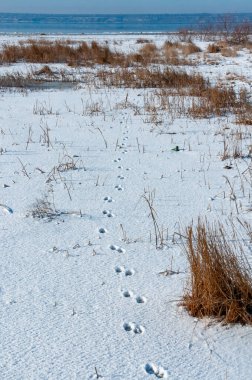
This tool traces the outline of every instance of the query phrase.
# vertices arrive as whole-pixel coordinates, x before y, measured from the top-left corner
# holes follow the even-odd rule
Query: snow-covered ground
[[[144,101],[154,92],[150,88],[141,90],[85,87],[61,90],[25,91],[2,90],[0,95],[0,316],[1,349],[0,354],[0,378],[4,380],[53,379],[79,380],[103,378],[109,380],[200,379],[243,380],[251,378],[252,366],[251,358],[252,328],[242,326],[223,326],[208,319],[200,320],[190,317],[179,304],[189,277],[188,266],[182,240],[176,235],[200,217],[225,223],[230,217],[236,224],[237,216],[251,224],[251,182],[249,148],[252,143],[250,126],[239,126],[232,123],[232,118],[199,119],[195,120],[183,117],[174,120],[164,112],[162,124],[154,125],[144,109]],[[220,64],[210,67],[202,59],[197,67],[187,69],[200,71],[212,81],[227,80],[227,72],[237,75],[234,85],[246,85],[248,89],[251,82],[251,53],[243,51],[236,57],[228,58],[220,57]],[[243,158],[222,161],[224,136],[229,145],[242,133]],[[143,196],[152,197],[159,225],[164,233],[164,248],[156,249],[154,231],[147,203]],[[127,51],[135,49],[137,36],[120,36],[119,46]],[[1,68],[1,74],[10,70],[30,70],[24,63]],[[53,214],[44,219],[36,218],[42,207],[50,206]],[[252,245],[247,238],[244,242],[244,248],[250,263]],[[1,43],[17,41],[17,37],[1,36]],[[159,44],[163,43],[165,36],[147,36]],[[236,197],[234,202],[227,178],[232,186]],[[96,41],[107,40],[109,36],[95,37]],[[177,146],[181,149],[177,152],[172,149]],[[171,275],[164,276],[166,268]]]

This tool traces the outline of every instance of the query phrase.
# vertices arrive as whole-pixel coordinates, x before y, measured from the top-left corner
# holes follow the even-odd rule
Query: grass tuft
[[[190,284],[190,290],[184,294],[182,303],[188,311],[190,315],[201,318],[206,316],[209,317],[215,317],[225,323],[231,323],[252,324],[252,280],[250,274],[248,263],[246,261],[241,247],[238,248],[239,252],[239,259],[235,252],[235,247],[228,242],[225,232],[222,225],[211,227],[206,223],[199,221],[195,233],[191,225],[186,232],[187,239],[186,250],[189,262],[191,275]]]

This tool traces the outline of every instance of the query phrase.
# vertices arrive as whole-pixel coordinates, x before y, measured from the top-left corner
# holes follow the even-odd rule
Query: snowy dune
[[[153,122],[145,107],[146,99],[150,100],[155,91],[151,89],[130,89],[87,86],[83,83],[71,89],[34,91],[1,90],[0,97],[0,253],[0,289],[1,323],[0,379],[78,380],[103,378],[108,380],[183,379],[249,379],[252,371],[250,356],[252,340],[251,328],[239,325],[224,326],[209,319],[200,320],[190,316],[180,304],[189,277],[188,264],[179,233],[199,217],[224,223],[230,218],[236,223],[237,216],[251,224],[251,176],[241,182],[240,174],[250,166],[251,126],[236,125],[233,116],[204,119],[173,117],[164,110],[160,123]],[[213,83],[227,82],[231,72],[235,90],[245,86],[250,92],[251,80],[251,53],[245,49],[234,58],[218,56],[218,64],[207,64],[203,53],[193,58],[200,63],[185,69],[201,73]],[[75,36],[76,39],[107,41],[111,48],[127,52],[136,50],[138,36]],[[222,160],[224,138],[231,144],[233,133],[243,133],[242,149],[243,158]],[[156,248],[152,221],[144,196],[152,196],[159,226],[164,230],[164,246]],[[1,75],[8,72],[28,72],[39,65],[18,64],[0,66]],[[248,262],[252,262],[251,251],[252,245],[247,238],[242,239]],[[19,36],[0,36],[0,44],[18,42]],[[143,36],[161,46],[167,36]],[[227,176],[233,187],[237,203],[230,198],[230,187]],[[242,226],[237,223],[238,232],[244,237]],[[202,49],[206,49],[207,42],[198,42]],[[50,65],[56,70],[63,65]]]

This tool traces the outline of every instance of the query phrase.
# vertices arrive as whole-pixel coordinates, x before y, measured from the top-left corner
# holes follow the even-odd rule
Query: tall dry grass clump
[[[207,48],[207,52],[212,54],[215,53],[219,53],[221,51],[221,47],[217,44],[214,43],[210,44],[209,44]]]
[[[163,46],[161,50],[163,54],[163,59],[164,63],[174,65],[190,65],[193,63],[186,58],[190,55],[201,52],[201,49],[192,42],[185,43],[177,42],[166,41]]]
[[[138,54],[142,56],[143,62],[150,63],[158,62],[159,54],[159,52],[157,46],[153,43],[147,43],[139,50]]]
[[[185,58],[189,55],[201,51],[198,47],[190,41],[190,43],[166,42],[162,48],[158,48],[153,42],[147,42],[134,53],[124,53],[111,50],[108,44],[100,44],[96,41],[92,41],[91,43],[67,40],[61,40],[53,41],[41,39],[28,39],[15,44],[3,44],[0,53],[0,63],[14,63],[22,61],[32,63],[65,63],[71,66],[91,66],[97,64],[114,65],[112,66],[128,67],[139,64],[144,65],[155,64],[159,63],[162,64],[167,63],[177,65],[189,65],[193,63]]]
[[[167,64],[175,65],[179,65],[180,62],[179,55],[178,51],[179,43],[175,43],[168,41],[166,41],[163,46],[162,51],[163,49],[164,62]]]
[[[187,56],[188,55],[198,53],[202,51],[199,47],[192,42],[191,42],[189,43],[188,43],[181,45],[181,49],[183,54]]]
[[[250,274],[249,267],[246,261],[241,246],[239,249],[239,256],[235,254],[235,247],[228,242],[222,225],[211,227],[206,223],[199,221],[194,234],[193,227],[189,227],[186,232],[187,239],[186,248],[187,255],[189,262],[191,275],[190,284],[190,290],[185,293],[182,303],[191,315],[200,318],[207,316],[217,318],[225,323],[233,323],[252,324],[252,280]]]
[[[200,74],[189,74],[184,71],[180,71],[167,68],[165,70],[144,68],[143,67],[132,70],[126,68],[117,70],[113,73],[107,71],[98,71],[97,76],[102,84],[109,86],[133,88],[167,88],[174,89],[174,92],[178,93],[183,90],[184,91],[200,94],[206,89],[207,83]]]
[[[22,42],[18,44],[7,44],[3,45],[0,55],[0,63],[13,63],[23,61],[31,63],[66,63],[72,66],[82,65],[83,66],[90,66],[94,64],[108,64],[115,65],[124,63],[126,59],[122,53],[112,52],[108,46],[99,44],[95,41],[92,41],[90,45],[85,42],[80,43],[73,46],[69,41],[60,40],[56,41],[40,40],[27,40],[26,43]]]
[[[230,88],[216,86],[210,87],[210,86],[199,93],[198,98],[193,100],[192,105],[188,110],[189,115],[195,118],[204,118],[214,116],[223,116],[232,111],[236,112],[239,101],[233,88],[229,87]],[[193,93],[191,95],[195,96]]]
[[[250,101],[250,97],[248,91],[245,89],[241,89],[239,93],[239,106],[236,113],[236,123],[239,124],[248,125],[252,125],[252,105]]]

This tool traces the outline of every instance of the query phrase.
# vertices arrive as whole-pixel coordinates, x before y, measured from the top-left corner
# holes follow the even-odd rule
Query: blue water
[[[231,19],[233,25],[246,21],[252,23],[252,13],[245,13],[233,14],[229,16],[221,14],[178,14],[132,15],[114,15],[110,14],[106,15],[73,15],[27,14],[14,14],[0,13],[0,33],[62,33],[66,34],[95,33],[136,33],[146,32],[150,33],[155,32],[171,32],[183,29],[197,30],[206,28],[210,25],[220,25],[225,17]]]

